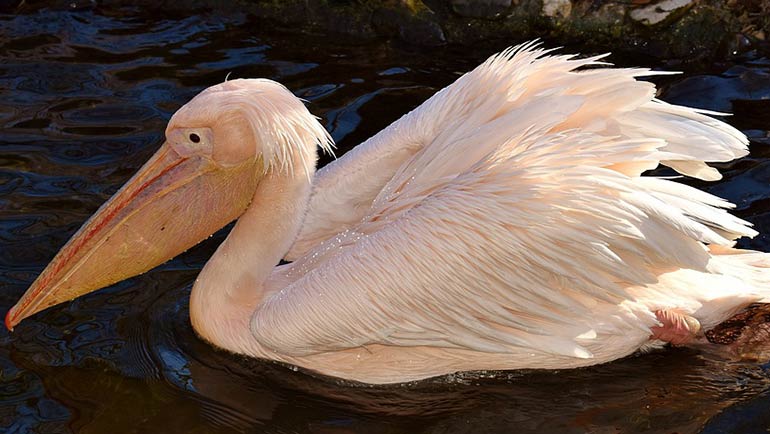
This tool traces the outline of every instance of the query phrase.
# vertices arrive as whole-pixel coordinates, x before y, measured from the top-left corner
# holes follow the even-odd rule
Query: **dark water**
[[[454,433],[767,432],[770,426],[770,365],[729,362],[709,351],[675,350],[636,357],[588,369],[559,372],[458,376],[405,386],[369,387],[340,384],[267,362],[246,360],[219,352],[196,338],[186,318],[191,281],[223,236],[219,235],[150,273],[37,315],[21,324],[13,334],[0,330],[0,431],[8,433],[220,433],[243,432],[296,433]],[[4,314],[81,223],[126,180],[160,144],[165,123],[175,109],[205,87],[229,77],[267,77],[281,81],[309,102],[310,110],[321,117],[343,151],[360,142],[504,45],[410,53],[383,43],[360,44],[320,35],[301,37],[266,31],[243,16],[207,14],[166,19],[125,9],[118,11],[40,11],[18,16],[0,15],[0,309]],[[752,156],[727,166],[725,180],[707,189],[737,203],[737,213],[770,235],[770,62],[753,52],[739,61],[662,80],[664,100],[737,113],[729,120],[752,137]],[[770,241],[764,234],[741,245],[768,250]],[[615,58],[628,65],[639,61]]]

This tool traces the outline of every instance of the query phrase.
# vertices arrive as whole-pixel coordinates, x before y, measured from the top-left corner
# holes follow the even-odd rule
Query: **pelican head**
[[[230,80],[204,90],[173,115],[165,132],[166,141],[145,165],[108,201],[90,218],[58,253],[5,318],[6,327],[11,329],[22,320],[42,310],[147,271],[185,251],[241,215],[251,203],[261,179],[271,171],[283,171],[289,176],[310,176],[315,164],[317,143],[327,148],[330,143],[328,134],[297,97],[280,84],[266,79]]]

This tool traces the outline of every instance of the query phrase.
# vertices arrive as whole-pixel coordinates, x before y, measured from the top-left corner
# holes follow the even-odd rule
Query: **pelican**
[[[170,117],[162,147],[63,247],[5,318],[9,329],[36,312],[145,272],[188,249],[236,218],[238,222],[195,279],[190,298],[190,322],[201,338],[227,351],[297,366],[329,376],[368,383],[406,382],[460,371],[574,368],[611,361],[650,347],[687,344],[752,303],[770,303],[770,255],[734,248],[735,239],[757,235],[748,223],[728,213],[732,203],[667,178],[642,174],[661,165],[698,180],[718,180],[721,174],[707,162],[726,162],[748,154],[744,134],[701,111],[656,100],[654,85],[637,78],[656,74],[648,69],[613,69],[598,56],[585,58],[556,54],[531,42],[496,54],[387,128],[315,173],[318,149],[331,151],[332,138],[298,98],[283,86],[267,79],[233,79],[204,90]]]

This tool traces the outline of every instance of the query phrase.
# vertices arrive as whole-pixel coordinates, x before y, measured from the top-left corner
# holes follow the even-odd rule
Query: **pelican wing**
[[[738,131],[701,113],[655,100],[653,85],[634,79],[649,71],[602,68],[577,70],[597,63],[597,58],[577,60],[567,56],[549,57],[527,45],[492,58],[408,115],[422,124],[403,123],[399,131],[424,130],[423,143],[395,169],[389,166],[378,191],[371,184],[354,220],[310,249],[285,271],[291,283],[267,299],[252,318],[252,331],[262,344],[287,355],[298,356],[370,345],[429,346],[499,353],[527,351],[582,358],[593,357],[586,342],[602,335],[621,335],[631,327],[644,339],[655,318],[628,290],[656,284],[662,274],[684,268],[710,274],[708,245],[731,245],[735,237],[755,235],[747,223],[725,212],[732,205],[708,194],[670,180],[641,176],[642,172],[663,163],[684,174],[711,180],[719,176],[705,161],[728,161],[746,153],[746,138]]]
[[[425,176],[437,176],[432,170],[441,164],[447,174],[461,170],[457,165],[472,162],[500,142],[500,132],[510,128],[493,129],[506,122],[514,122],[518,126],[528,126],[518,115],[530,120],[542,113],[531,110],[539,103],[550,101],[541,110],[557,112],[571,111],[569,120],[558,125],[560,129],[575,128],[628,138],[650,139],[649,131],[654,131],[657,139],[664,140],[670,155],[661,162],[684,174],[708,180],[719,179],[718,172],[704,163],[712,161],[729,161],[746,154],[746,139],[740,132],[695,110],[666,104],[653,99],[655,90],[651,83],[637,81],[636,77],[659,74],[645,69],[580,69],[600,65],[602,56],[579,59],[569,56],[546,56],[549,50],[540,49],[532,42],[508,50],[491,58],[376,135],[318,171],[314,179],[314,189],[300,234],[285,258],[292,261],[306,254],[321,242],[357,225],[370,213],[375,198],[383,196],[398,184],[393,179],[406,179],[405,173],[421,169]],[[450,144],[465,136],[477,134],[478,128],[486,128],[494,136],[489,143],[460,150]],[[662,154],[646,160],[628,160],[616,169],[632,174],[656,167]],[[431,148],[421,159],[438,158],[430,165],[415,161],[408,169],[403,165],[424,148]],[[580,110],[567,107],[579,103]]]

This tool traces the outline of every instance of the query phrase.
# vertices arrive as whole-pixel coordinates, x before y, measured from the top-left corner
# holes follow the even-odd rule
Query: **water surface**
[[[186,315],[191,282],[224,234],[220,233],[191,251],[147,274],[27,319],[13,334],[0,330],[0,430],[9,433],[221,433],[244,432],[289,433],[450,433],[766,432],[770,425],[770,375],[762,364],[730,362],[709,351],[680,349],[634,357],[601,366],[573,371],[458,375],[402,386],[378,387],[344,384],[264,361],[247,360],[215,350],[195,337]],[[281,81],[306,101],[336,139],[340,154],[388,124],[496,50],[519,41],[497,42],[473,49],[445,48],[428,53],[401,49],[384,42],[343,41],[323,35],[300,36],[267,30],[245,16],[208,13],[172,18],[149,16],[131,8],[114,10],[38,11],[20,15],[0,15],[0,310],[5,313],[68,238],[160,145],[165,123],[174,111],[202,89],[230,77],[266,77]],[[726,166],[723,182],[701,186],[736,203],[738,215],[753,222],[760,232],[770,234],[770,62],[753,52],[741,59],[659,81],[666,101],[737,113],[728,120],[752,137],[752,156]],[[767,235],[742,241],[740,246],[770,250]],[[612,61],[658,67],[626,56]]]

